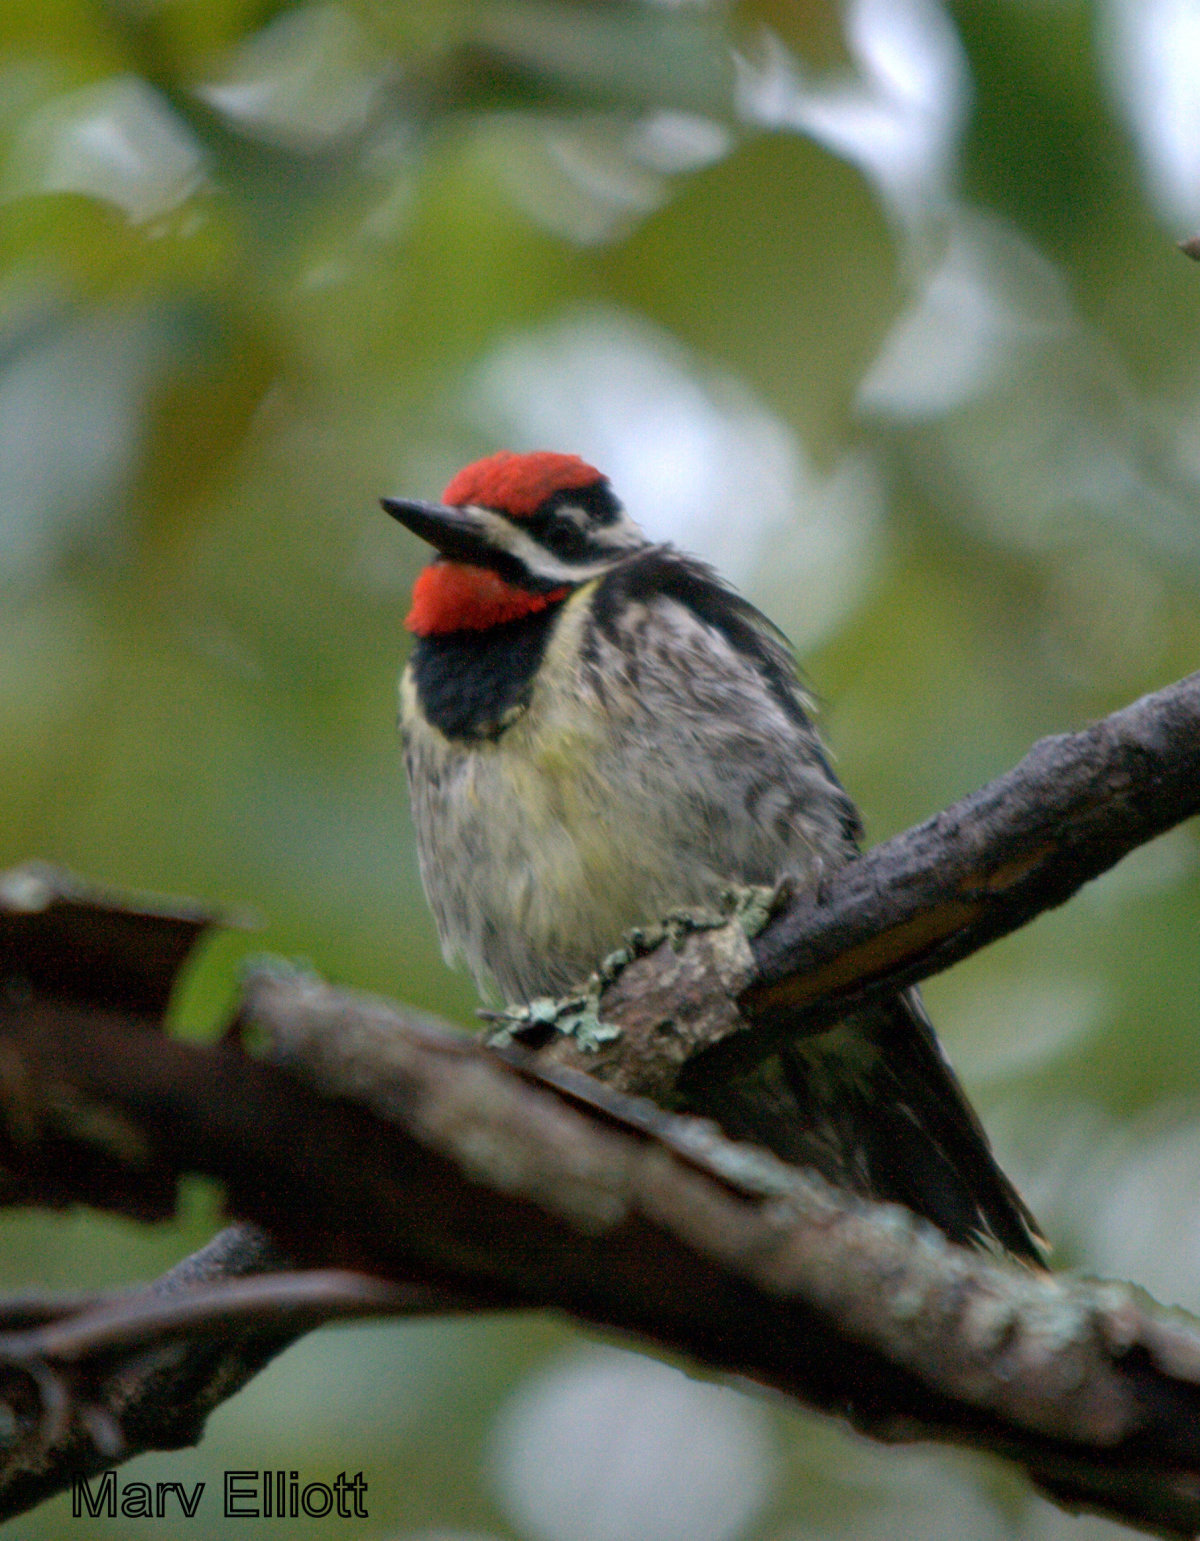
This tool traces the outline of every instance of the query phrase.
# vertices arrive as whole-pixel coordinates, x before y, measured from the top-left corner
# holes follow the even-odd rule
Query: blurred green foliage
[[[461,462],[501,446],[576,450],[603,466],[645,527],[716,560],[795,637],[873,840],[894,832],[1006,768],[1039,734],[1072,727],[1195,667],[1200,653],[1200,274],[1173,247],[1200,224],[1199,41],[1184,12],[1159,1],[748,0],[724,5],[623,0],[333,0],[49,0],[0,8],[0,865],[40,855],[108,883],[201,897],[262,919],[213,943],[180,994],[178,1029],[211,1034],[234,992],[239,957],[270,948],[470,1023],[474,993],[443,967],[419,891],[393,728],[407,592],[423,554],[377,510],[381,492],[434,495]],[[1186,828],[1142,851],[1067,908],[929,985],[930,1007],[1001,1149],[1068,1264],[1127,1275],[1198,1307],[1200,1132],[1197,834]],[[571,1352],[572,1334],[552,1321],[362,1328],[307,1340],[216,1416],[201,1450],[137,1463],[127,1474],[219,1482],[222,1466],[367,1470],[374,1508],[353,1534],[527,1534],[487,1453],[498,1406],[545,1355]],[[764,1505],[738,1535],[1100,1535],[1114,1528],[1063,1519],[981,1461],[860,1449],[831,1428],[782,1419]],[[218,1224],[217,1195],[193,1184],[175,1226],[150,1231],[90,1216],[7,1215],[0,1226],[4,1288],[118,1283],[156,1273]],[[61,1499],[12,1529],[23,1537],[80,1534]],[[224,1535],[214,1507],[189,1533]]]

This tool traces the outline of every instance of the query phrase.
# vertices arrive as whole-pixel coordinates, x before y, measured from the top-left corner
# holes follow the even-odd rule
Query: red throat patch
[[[419,575],[413,590],[412,605],[405,624],[410,631],[421,637],[467,630],[483,630],[536,613],[565,598],[570,591],[568,585],[543,593],[533,593],[508,583],[492,570],[455,562],[439,561],[425,567]]]
[[[542,452],[523,454],[503,451],[472,463],[459,471],[444,490],[443,501],[452,506],[476,505],[500,511],[512,517],[529,517],[555,492],[592,486],[604,480],[603,474],[576,455]]]

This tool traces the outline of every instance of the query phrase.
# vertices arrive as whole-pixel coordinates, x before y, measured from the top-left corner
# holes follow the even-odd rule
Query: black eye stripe
[[[538,536],[539,543],[555,555],[567,561],[580,561],[594,552],[594,545],[587,532],[571,520],[552,517]]]

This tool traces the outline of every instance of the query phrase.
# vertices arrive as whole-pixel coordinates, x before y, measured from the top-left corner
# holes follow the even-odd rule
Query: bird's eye
[[[588,536],[576,520],[581,511],[560,509],[548,521],[543,531],[539,532],[539,537],[543,545],[559,558],[570,561],[582,559],[587,555],[590,544]]]
[[[621,506],[605,480],[593,485],[562,491],[551,496],[534,515],[524,523],[524,528],[552,554],[565,562],[580,562],[603,554],[602,531],[621,518]]]

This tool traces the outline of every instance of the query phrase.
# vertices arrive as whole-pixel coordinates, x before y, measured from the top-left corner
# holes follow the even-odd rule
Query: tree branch
[[[754,941],[755,977],[740,1004],[760,1024],[812,1008],[834,1013],[940,971],[1064,902],[1138,846],[1200,812],[1200,671],[1082,730],[1042,740],[1012,771],[832,875],[817,895],[800,894]]]
[[[900,1209],[860,1202],[706,1126],[620,1094],[631,1085],[668,1098],[682,1071],[712,1073],[714,1044],[765,1053],[782,1003],[814,1025],[965,954],[1064,897],[1136,844],[1194,812],[1200,798],[1200,675],[1070,738],[1046,741],[1006,778],[833,876],[817,897],[799,896],[751,943],[734,923],[637,958],[604,990],[600,1009],[621,1037],[588,1055],[573,1038],[498,1054],[438,1023],[289,973],[256,976],[245,999],[244,1022],[266,1037],[274,1064],[250,1061],[234,1040],[209,1050],[170,1041],[158,1029],[176,967],[211,918],[198,910],[133,909],[27,870],[0,881],[0,1193],[11,1202],[88,1202],[147,1216],[169,1212],[177,1173],[203,1171],[225,1181],[233,1211],[249,1219],[141,1295],[78,1303],[76,1317],[49,1302],[11,1306],[0,1346],[0,1384],[28,1437],[0,1471],[6,1514],[121,1455],[196,1439],[206,1413],[305,1325],[333,1312],[550,1305],[771,1385],[882,1438],[936,1438],[1004,1453],[1059,1499],[1179,1536],[1200,1530],[1200,1325],[1162,1311],[1129,1287],[1034,1275],[958,1249]],[[229,1276],[274,1271],[290,1256],[317,1274],[238,1285]],[[599,1069],[611,1085],[572,1072],[569,1059]]]
[[[816,892],[796,892],[747,945],[735,921],[719,932],[702,931],[634,959],[600,994],[600,1016],[622,1027],[621,1039],[591,1046],[533,1027],[527,1036],[551,1060],[587,1071],[618,1088],[671,1104],[688,1085],[724,1078],[769,1054],[783,1038],[827,1027],[848,1013],[942,970],[1059,905],[1138,846],[1200,812],[1200,672],[1075,733],[1043,739],[1011,772],[826,877]]]
[[[758,1151],[729,1144],[709,1126],[634,1104],[558,1067],[547,1081],[533,1055],[496,1056],[462,1035],[304,977],[261,976],[252,984],[247,1017],[321,1091],[319,1096],[280,1067],[244,1061],[231,1046],[208,1051],[156,1038],[119,1057],[96,1051],[112,1026],[73,1018],[68,1034],[10,1033],[40,1082],[73,1087],[78,1107],[99,1099],[179,1169],[208,1171],[229,1183],[233,1205],[288,1237],[288,1248],[329,1263],[348,1256],[379,1273],[460,1292],[481,1304],[555,1305],[595,1324],[618,1327],[727,1371],[751,1376],[888,1439],[930,1437],[991,1449],[1020,1462],[1035,1481],[1070,1500],[1184,1535],[1200,1524],[1200,1328],[1158,1311],[1126,1287],[1043,1278],[957,1249],[900,1209],[860,1203]],[[159,1340],[165,1321],[150,1313],[145,1337]],[[126,1453],[142,1447],[127,1423],[120,1429]],[[127,1317],[118,1334],[126,1351],[137,1332]],[[175,1423],[171,1443],[196,1431]],[[95,1433],[77,1406],[72,1423]]]

